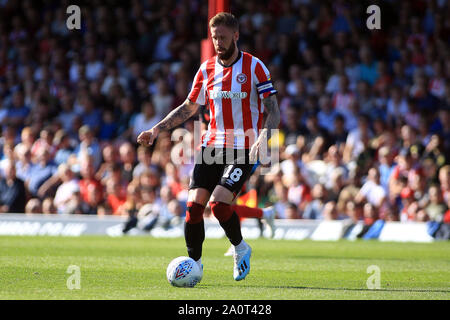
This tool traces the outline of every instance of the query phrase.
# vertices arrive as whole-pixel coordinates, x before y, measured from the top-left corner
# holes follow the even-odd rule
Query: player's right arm
[[[196,113],[200,105],[196,103],[192,102],[187,98],[183,103],[167,115],[167,116],[151,129],[141,132],[137,138],[138,143],[144,146],[148,146],[152,145],[157,136],[161,130],[169,130],[183,123]]]
[[[161,121],[151,129],[143,132],[138,136],[137,141],[140,144],[144,146],[148,146],[152,145],[156,137],[161,130],[169,130],[183,123],[196,113],[200,105],[204,105],[206,102],[206,92],[204,86],[204,81],[205,77],[204,72],[205,64],[202,64],[196,74],[193,83],[191,90],[186,100],[179,106],[171,112]]]

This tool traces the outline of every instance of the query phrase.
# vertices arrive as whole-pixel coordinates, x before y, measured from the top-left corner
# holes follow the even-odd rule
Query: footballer
[[[234,265],[233,276],[236,281],[244,279],[250,271],[250,260],[252,249],[243,239],[238,215],[232,210],[232,203],[251,174],[261,149],[270,137],[271,130],[279,127],[280,115],[275,90],[268,69],[258,58],[238,49],[237,44],[239,37],[239,22],[231,13],[220,12],[208,22],[216,55],[202,63],[195,76],[191,90],[186,100],[152,128],[139,134],[137,141],[140,145],[151,146],[161,130],[169,130],[181,124],[195,114],[201,105],[207,105],[210,112],[210,120],[207,131],[202,137],[202,146],[196,157],[196,161],[190,182],[185,224],[185,239],[188,255],[203,269],[201,261],[203,243],[205,236],[203,213],[208,202],[212,212],[219,222],[229,240],[234,247]],[[212,163],[204,160],[212,158],[216,160]],[[265,112],[265,121],[262,120]]]

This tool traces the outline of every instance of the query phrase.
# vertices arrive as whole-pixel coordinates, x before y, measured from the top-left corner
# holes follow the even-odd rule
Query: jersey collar
[[[227,68],[231,67],[237,62],[238,62],[242,55],[242,53],[239,49],[238,54],[238,55],[234,61],[230,65],[226,65],[222,64],[222,63],[218,57],[217,55],[216,57],[217,61],[222,67]]]

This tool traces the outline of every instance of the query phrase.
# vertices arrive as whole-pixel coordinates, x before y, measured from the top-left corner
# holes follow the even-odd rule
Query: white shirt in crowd
[[[383,200],[386,196],[386,192],[384,188],[380,185],[379,185],[374,182],[370,180],[363,184],[363,185],[360,190],[360,194],[362,195],[366,198],[368,202],[375,206],[379,206]]]
[[[56,207],[59,214],[61,214],[65,212],[66,204],[67,202],[72,196],[75,192],[79,192],[79,181],[76,179],[72,179],[72,180],[62,183],[57,189],[54,199],[54,203]]]

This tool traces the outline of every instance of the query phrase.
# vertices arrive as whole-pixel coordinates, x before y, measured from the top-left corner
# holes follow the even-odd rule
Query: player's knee
[[[205,206],[195,202],[188,202],[187,205],[186,215],[185,219],[186,223],[192,224],[196,224],[201,222],[203,219],[203,215],[205,208]]]
[[[236,194],[225,187],[221,185],[216,186],[216,187],[211,195],[210,199],[210,203],[213,202],[217,202],[228,203],[228,204],[232,203],[234,198],[235,198]]]
[[[231,217],[233,213],[233,211],[231,205],[223,202],[217,201],[211,201],[210,204],[211,210],[212,212],[219,222],[223,222],[228,221]]]

